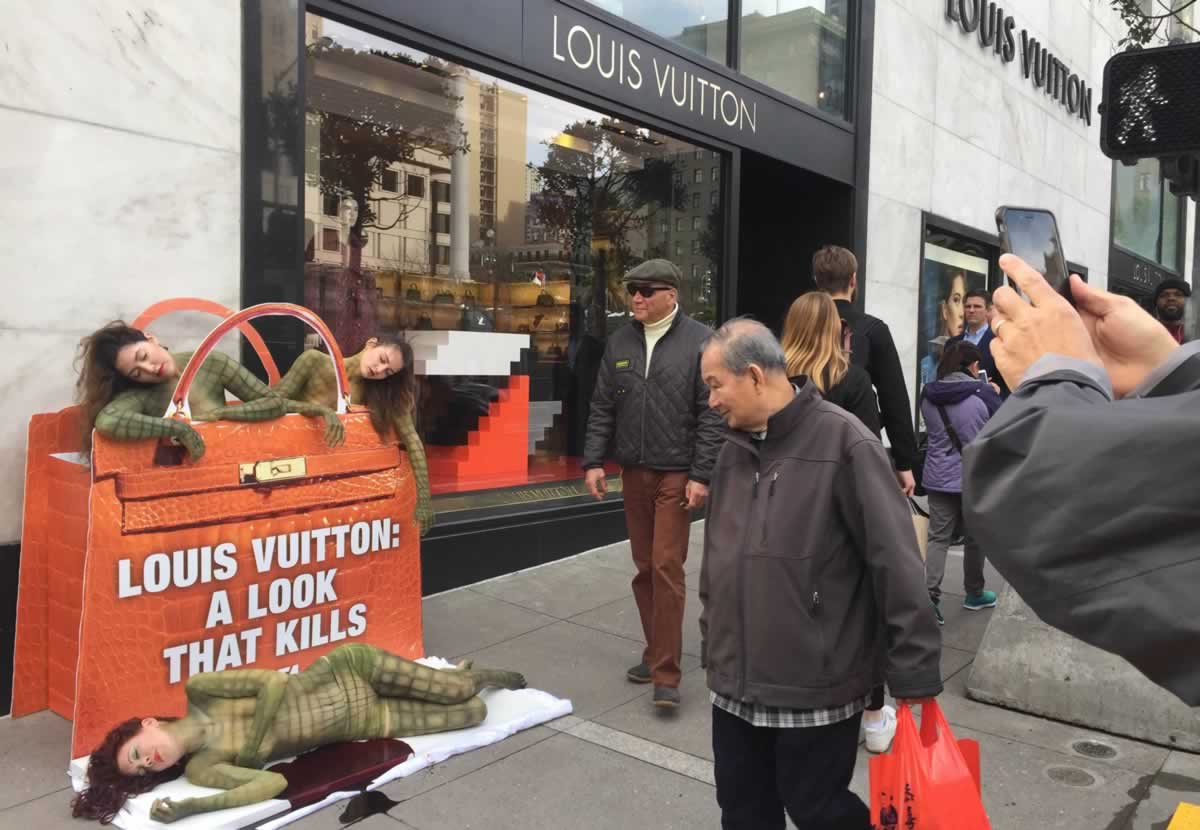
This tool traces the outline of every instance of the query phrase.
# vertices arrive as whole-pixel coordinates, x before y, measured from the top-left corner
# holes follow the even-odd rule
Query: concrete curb
[[[1005,589],[985,634],[967,682],[967,694],[975,700],[1191,752],[1200,752],[1200,710],[1193,710],[1176,697],[1158,687],[1120,657],[1099,650],[1044,624],[1010,587]]]

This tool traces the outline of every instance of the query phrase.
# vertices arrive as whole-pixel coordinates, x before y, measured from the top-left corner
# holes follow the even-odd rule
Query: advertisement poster
[[[937,379],[937,366],[945,340],[963,333],[964,323],[963,305],[966,292],[972,289],[987,289],[989,260],[926,242],[921,277],[918,340],[917,344],[918,364],[918,392],[929,382]]]

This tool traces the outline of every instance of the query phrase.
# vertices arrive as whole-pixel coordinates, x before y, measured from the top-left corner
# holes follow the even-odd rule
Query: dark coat
[[[877,398],[868,373],[862,368],[852,365],[841,381],[825,392],[823,399],[838,406],[857,417],[878,439],[881,435],[881,426]],[[801,377],[791,379],[795,385],[802,385],[808,379]]]
[[[883,321],[855,309],[848,300],[835,300],[839,315],[851,328],[851,363],[867,371],[878,394],[880,421],[889,441],[896,469],[903,471],[914,470],[919,458],[913,426],[913,415],[902,368],[890,329]]]
[[[702,378],[700,368],[701,347],[712,331],[679,310],[667,332],[656,342],[647,378],[645,328],[635,320],[609,337],[592,397],[584,454],[583,468],[601,467],[606,457],[624,466],[643,466],[662,471],[688,471],[690,479],[707,484],[727,429],[719,415],[708,407],[708,389]]]
[[[793,709],[831,708],[862,698],[885,677],[895,697],[916,698],[939,694],[941,638],[925,586],[925,575],[907,501],[901,494],[882,444],[856,418],[823,399],[811,383],[806,383],[786,407],[769,419],[765,441],[731,430],[717,461],[708,504],[700,584],[702,657],[711,691],[747,702]]]
[[[991,350],[991,345],[996,336],[988,325],[978,345],[983,357],[979,365],[987,373],[989,381],[994,382],[1000,387],[1000,394],[1002,399],[1007,398],[1010,392],[1003,377],[996,366]],[[947,340],[946,345],[965,340],[965,335],[958,335]]]

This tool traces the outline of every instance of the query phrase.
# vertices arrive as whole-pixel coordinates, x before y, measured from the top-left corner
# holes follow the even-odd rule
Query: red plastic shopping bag
[[[983,807],[980,791],[979,748],[977,742],[968,739],[956,740],[936,700],[922,704],[922,722],[919,732],[909,705],[902,705],[899,710],[897,730],[891,751],[870,760],[870,772],[872,825],[875,830],[990,830],[990,824]]]

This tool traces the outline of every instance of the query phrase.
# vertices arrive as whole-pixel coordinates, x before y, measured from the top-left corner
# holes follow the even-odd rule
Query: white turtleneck
[[[646,352],[645,375],[648,377],[652,354],[657,343],[670,327],[678,312],[678,305],[677,303],[670,313],[665,317],[657,322],[644,324],[644,330],[646,342]]]

